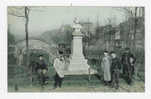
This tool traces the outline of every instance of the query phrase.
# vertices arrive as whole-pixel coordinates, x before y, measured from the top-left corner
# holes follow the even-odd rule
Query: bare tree
[[[115,46],[114,47],[115,43],[115,39],[114,36],[115,34],[114,27],[116,27],[116,23],[117,21],[115,16],[112,17],[108,18],[110,17],[106,18],[106,22],[108,27],[108,29],[107,33],[104,33],[104,35],[108,35],[107,38],[108,36],[108,40],[105,40],[105,45],[107,50],[109,50],[109,45],[110,47],[111,45],[110,50],[113,50]]]
[[[16,17],[20,17],[25,19],[25,26],[26,40],[26,48],[27,54],[26,52],[27,58],[26,56],[27,63],[26,61],[27,68],[29,64],[29,44],[28,39],[29,29],[28,31],[29,18],[30,8],[26,6],[24,7],[8,7],[8,14]]]
[[[29,44],[28,37],[29,31],[28,27],[29,23],[29,18],[30,8],[26,6],[24,7],[12,7],[8,8],[8,14],[16,17],[20,17],[25,19],[25,26],[26,40],[26,66],[29,67]],[[31,71],[30,72],[31,76],[30,80],[31,78],[31,87],[32,85],[32,80],[33,82],[32,73],[32,65],[31,67]]]
[[[128,30],[129,28],[128,32],[127,36],[128,35],[126,42],[126,45],[129,46],[133,47],[131,46],[133,46],[134,50],[136,48],[135,44],[136,46],[135,42],[136,44],[136,38],[137,28],[137,24],[139,13],[139,11],[137,11],[142,9],[142,7],[124,7],[122,8],[118,8],[118,10],[123,11],[125,14],[126,21],[128,22],[128,28],[129,26]]]
[[[34,11],[43,12],[45,11],[41,8],[45,8],[45,9],[48,7],[31,7],[27,6],[29,7],[25,6],[20,6],[22,7],[18,6],[12,6],[8,7],[8,15],[11,15],[16,17],[25,19],[25,28],[26,38],[25,36],[26,40],[26,49],[27,53],[26,51],[27,59],[26,65],[28,66],[29,64],[29,39],[28,41],[29,35],[29,28],[28,30],[29,24],[29,19],[30,21],[29,17],[31,10]]]

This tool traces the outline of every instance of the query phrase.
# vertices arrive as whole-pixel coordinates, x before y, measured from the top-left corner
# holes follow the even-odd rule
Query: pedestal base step
[[[73,71],[69,70],[64,71],[64,75],[88,75],[97,74],[97,70],[91,69],[89,70],[71,70]]]

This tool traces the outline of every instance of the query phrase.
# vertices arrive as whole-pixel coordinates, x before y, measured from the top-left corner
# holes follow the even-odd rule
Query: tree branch
[[[10,15],[18,17],[22,17],[25,18],[25,16],[17,15],[13,13],[7,13]]]

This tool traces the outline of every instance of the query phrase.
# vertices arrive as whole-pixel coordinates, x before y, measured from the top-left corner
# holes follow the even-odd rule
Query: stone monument
[[[77,18],[74,18],[76,19],[72,22],[74,22],[73,27],[74,30],[72,34],[73,38],[72,43],[72,53],[69,66],[68,67],[68,72],[65,73],[70,74],[76,75],[85,74],[92,74],[96,73],[96,71],[90,68],[90,67],[87,63],[87,61],[84,56],[83,53],[83,47],[82,42],[83,34],[81,33],[81,29],[82,27],[79,22]]]

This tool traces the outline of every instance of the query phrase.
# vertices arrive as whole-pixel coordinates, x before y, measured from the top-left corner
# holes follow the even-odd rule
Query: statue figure
[[[79,22],[78,18],[76,16],[73,22],[74,24],[73,25],[74,31],[75,33],[79,33],[82,27],[80,23]]]

